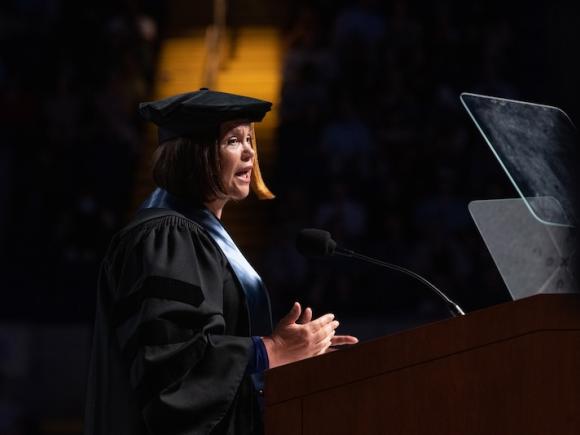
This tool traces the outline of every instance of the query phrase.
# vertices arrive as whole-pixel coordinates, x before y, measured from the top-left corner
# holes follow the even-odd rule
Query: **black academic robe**
[[[249,336],[249,315],[243,292],[224,255],[200,225],[181,216],[171,215],[154,218],[129,226],[114,237],[101,267],[93,347],[89,377],[85,423],[85,435],[200,434],[262,434],[261,418],[255,390],[247,371],[248,361],[254,356],[252,340]]]

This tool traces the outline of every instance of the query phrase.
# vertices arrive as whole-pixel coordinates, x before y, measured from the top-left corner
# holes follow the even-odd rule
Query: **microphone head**
[[[302,229],[298,234],[296,240],[296,249],[303,255],[309,257],[320,257],[333,255],[337,245],[335,241],[331,237],[330,233],[326,231],[317,229]]]

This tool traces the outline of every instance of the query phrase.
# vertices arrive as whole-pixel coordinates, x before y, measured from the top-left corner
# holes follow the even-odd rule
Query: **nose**
[[[254,158],[255,152],[254,150],[251,142],[245,142],[242,156],[244,160],[245,161],[249,160],[253,158]]]

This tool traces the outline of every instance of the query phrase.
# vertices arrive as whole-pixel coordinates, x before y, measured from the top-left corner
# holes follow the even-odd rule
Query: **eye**
[[[251,144],[253,143],[252,137],[251,136],[247,136],[246,141]]]
[[[233,137],[228,138],[226,143],[229,145],[233,145],[237,143],[238,142],[238,138],[235,136],[231,136]]]

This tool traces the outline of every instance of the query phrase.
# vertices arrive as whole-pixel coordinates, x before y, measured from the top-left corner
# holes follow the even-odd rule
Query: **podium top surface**
[[[545,331],[568,330],[580,330],[580,294],[540,294],[531,297],[494,306],[473,312],[465,316],[445,320],[358,344],[348,348],[266,371],[266,387],[265,391],[266,407],[275,404],[339,386],[410,367],[513,338]]]

